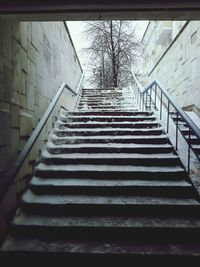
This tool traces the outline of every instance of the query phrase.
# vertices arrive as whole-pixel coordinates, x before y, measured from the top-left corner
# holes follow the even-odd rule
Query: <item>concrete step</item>
[[[120,136],[122,137],[114,136],[95,136],[88,137],[90,136],[84,137],[86,136],[79,137],[81,136],[63,137],[58,137],[57,135],[53,134],[52,134],[49,139],[50,140],[55,144],[57,145],[64,144],[91,144],[99,143],[106,144],[112,143],[131,144],[164,144],[169,143],[169,139],[166,135],[154,136]]]
[[[128,128],[153,128],[153,127],[155,128],[160,126],[160,122],[158,121],[151,121],[137,122],[139,121],[133,122],[109,122],[90,122],[90,121],[86,123],[82,122],[77,122],[65,123],[59,120],[56,122],[56,126],[60,128],[121,128],[119,129]]]
[[[162,127],[152,128],[143,129],[143,128],[138,129],[130,128],[122,128],[124,129],[116,128],[111,128],[113,129],[108,128],[104,129],[105,128],[84,129],[86,128],[72,129],[60,129],[56,127],[55,127],[53,131],[56,135],[61,137],[64,136],[105,136],[109,135],[116,136],[125,136],[129,135],[136,136],[142,136],[159,135],[163,134],[163,129]]]
[[[153,264],[158,263],[162,266],[163,262],[173,264],[175,261],[180,262],[180,257],[186,264],[196,263],[198,255],[200,255],[200,248],[199,244],[195,244],[179,242],[159,243],[154,239],[146,243],[135,242],[113,241],[89,241],[85,239],[83,240],[48,240],[47,238],[42,240],[38,238],[28,239],[28,243],[26,237],[17,237],[9,236],[3,248],[6,253],[1,253],[1,257],[8,262],[13,262],[13,259],[19,259],[19,254],[24,252],[29,260],[35,262],[36,257],[41,256],[41,254],[46,263],[55,263],[64,260],[73,261],[73,263],[80,264],[80,260],[95,265],[97,261],[102,264],[108,263],[108,255],[112,263],[119,263],[123,264],[125,260],[130,263],[130,260],[134,260],[138,263],[146,263]]]
[[[103,91],[105,92],[99,91],[92,91],[94,92],[88,91],[83,91],[82,93],[82,97],[87,96],[101,97],[105,96],[110,97],[114,96],[116,97],[120,97],[131,93],[123,93],[120,91]]]
[[[185,135],[189,135],[189,132],[191,135],[191,133],[188,128],[184,128],[180,130],[182,131],[181,132]]]
[[[164,167],[160,166],[154,166],[150,167],[146,166],[118,165],[118,166],[114,165],[80,165],[47,165],[43,163],[39,163],[35,168],[35,176],[47,178],[73,178],[110,179],[150,179],[148,180],[161,179],[163,180],[168,179],[178,179],[178,180],[186,178],[186,173],[182,167],[178,166],[168,166]]]
[[[193,198],[188,198],[186,199],[173,197],[147,196],[120,196],[122,195],[112,196],[84,195],[76,195],[50,194],[44,195],[36,194],[29,189],[25,193],[22,198],[22,211],[28,214],[36,214],[44,216],[47,215],[65,215],[72,216],[70,215],[83,216],[100,216],[104,215],[115,216],[113,215],[122,216],[140,215],[147,216],[153,216],[156,214],[160,216],[175,216],[182,216],[186,214],[189,216],[194,216],[200,213],[200,203]]]
[[[62,113],[67,116],[114,116],[112,117],[119,116],[152,116],[153,114],[153,112],[151,111],[132,111],[120,111],[116,112],[110,111],[76,111],[67,111]]]
[[[120,88],[116,89],[104,89],[106,90],[99,88],[97,89],[90,89],[86,90],[84,89],[83,88],[82,93],[87,93],[85,92],[90,93],[98,93],[96,94],[101,93],[110,93],[108,92],[113,93],[122,93],[124,94],[129,93],[133,93],[133,91],[128,89],[129,90],[123,89],[118,89]]]
[[[97,110],[137,110],[137,109],[134,104],[126,105],[105,105],[107,104],[100,105],[90,105],[86,104],[88,105],[79,106],[78,109],[81,110],[87,109],[88,110],[96,109]]]
[[[116,93],[108,92],[104,92],[98,93],[92,92],[94,93],[83,92],[80,99],[80,102],[84,100],[91,99],[98,99],[96,100],[106,99],[106,101],[116,101],[121,99],[125,100],[129,100],[130,98],[134,100],[135,100],[134,95],[132,93],[126,92],[128,93],[114,92]]]
[[[136,154],[127,153],[129,154],[123,153],[79,153],[57,154],[52,154],[45,150],[44,149],[41,156],[40,161],[46,164],[55,164],[59,165],[70,164],[90,164],[103,165],[101,164],[110,165],[130,165],[135,166],[133,165],[148,166],[174,166],[180,164],[180,160],[178,156],[172,153],[160,154],[140,154],[134,153]]]
[[[145,121],[152,121],[156,120],[156,116],[153,115],[149,116],[110,116],[99,115],[93,116],[95,115],[88,116],[84,115],[80,116],[68,116],[60,115],[59,118],[62,122],[126,122]]]
[[[99,102],[110,101],[108,97],[104,95],[105,96],[93,96],[87,95],[89,96],[85,96],[81,97],[81,98],[79,103],[90,102]],[[112,101],[118,102],[119,101],[124,101],[126,102],[135,101],[135,98],[130,94],[125,96],[119,96],[121,97],[114,99],[116,98],[112,98]]]
[[[200,145],[200,138],[199,140],[196,136],[192,135],[194,136],[190,136],[190,144]],[[188,141],[189,143],[189,135],[185,135],[185,137]]]
[[[200,145],[192,145],[192,147],[195,152],[195,153],[200,154]]]
[[[120,92],[82,92],[82,96],[83,98],[86,97],[101,98],[107,97],[107,101],[109,99],[113,99],[115,100],[119,98],[120,100],[120,98],[124,98],[128,99],[131,95],[132,98],[134,98],[133,94],[129,92],[124,93]],[[80,101],[82,99],[81,97]]]
[[[85,99],[81,99],[78,104],[80,106],[87,104],[96,105],[102,104],[102,105],[106,104],[115,105],[130,104],[130,103],[134,105],[136,104],[135,99],[131,96],[127,96],[126,98],[122,97],[115,97],[117,96],[112,97],[108,96],[106,96],[99,98],[95,98],[93,97],[92,99],[87,97],[87,99],[85,96]]]
[[[102,107],[101,108],[97,107],[93,108],[94,107],[84,107],[77,110],[79,111],[85,112],[89,111],[102,112],[107,112],[105,111],[112,112],[116,112],[114,111],[119,112],[123,111],[132,112],[137,111],[137,108],[132,106],[130,107],[126,107],[128,108],[122,107],[114,107],[116,108],[108,107],[104,107],[106,108]]]
[[[110,89],[106,88],[106,89],[99,88],[97,89],[82,89],[82,93],[88,92],[89,93],[107,93],[109,92],[114,93],[118,92],[120,93],[125,92],[123,93],[128,92],[130,92],[130,90],[118,89]]]
[[[117,100],[119,101],[108,101],[104,100],[100,101],[101,100],[97,101],[83,101],[79,102],[79,103],[78,107],[81,108],[83,106],[92,106],[90,107],[95,106],[115,106],[113,107],[120,106],[133,106],[131,107],[135,106],[135,102],[134,101],[130,99],[129,101]]]
[[[44,195],[49,194],[57,194],[90,195],[98,195],[105,196],[103,195],[111,196],[115,195],[136,196],[152,196],[169,197],[169,191],[170,193],[170,197],[187,198],[191,198],[195,196],[194,189],[191,184],[190,184],[184,180],[175,181],[171,180],[167,181],[159,180],[126,180],[122,180],[90,179],[68,178],[70,179],[54,178],[42,178],[34,176],[30,183],[30,187],[32,191],[36,194]]]
[[[160,145],[154,144],[117,144],[113,143],[105,144],[70,144],[56,145],[49,141],[47,144],[47,149],[50,153],[54,154],[69,153],[143,153],[147,154],[162,153],[169,153],[174,151],[174,149],[172,145],[168,144],[158,144]]]
[[[186,216],[182,218],[174,217],[162,217],[154,216],[150,217],[140,216],[125,217],[99,216],[82,217],[76,216],[60,216],[59,218],[52,216],[46,216],[28,215],[19,210],[17,216],[16,216],[11,228],[12,235],[16,236],[31,238],[47,238],[53,240],[61,239],[84,240],[108,241],[110,240],[115,241],[124,240],[124,241],[146,243],[156,238],[158,242],[162,243],[174,242],[187,243],[191,242],[194,243],[199,241],[198,237],[200,233],[200,218],[191,219]]]

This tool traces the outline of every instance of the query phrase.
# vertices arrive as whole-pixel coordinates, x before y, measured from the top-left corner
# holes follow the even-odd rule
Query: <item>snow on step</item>
[[[62,111],[62,114],[68,116],[96,116],[100,115],[105,116],[110,116],[114,117],[119,116],[148,116],[153,115],[153,112],[151,111],[136,111],[132,112],[126,111],[121,111],[117,112],[107,111],[103,112],[103,111],[69,111]]]
[[[146,180],[137,179],[133,180],[119,180],[121,179],[116,180],[88,179],[68,178],[69,179],[53,178],[46,178],[46,179],[39,177],[34,176],[31,181],[31,185],[40,186],[44,186],[48,185],[53,186],[78,186],[85,187],[83,186],[96,187],[102,186],[105,187],[128,187],[132,186],[134,187],[138,187],[138,189],[143,186],[151,188],[152,187],[156,187],[160,188],[171,187],[171,188],[176,187],[186,187],[190,188],[193,186],[184,180],[176,181],[178,180],[172,181],[174,180],[165,181],[167,180],[150,180],[152,181]]]
[[[123,217],[99,216],[83,217],[79,216],[63,216],[57,217],[51,216],[27,215],[22,212],[14,219],[14,225],[36,226],[43,225],[41,226],[58,227],[95,227],[93,228],[101,227],[105,228],[106,227],[120,227],[120,228],[124,227],[144,228],[142,227],[153,228],[161,227],[164,228],[200,228],[200,219],[196,218],[192,219],[184,218],[175,218],[172,222],[172,220],[168,218],[164,218],[156,217],[151,218],[143,216],[138,217],[136,216],[132,217],[128,217],[124,216]]]
[[[98,165],[98,169],[96,165],[86,165],[80,164],[75,166],[73,165],[47,165],[43,163],[39,163],[35,170],[37,174],[37,171],[56,172],[56,173],[61,172],[75,171],[76,172],[82,171],[109,172],[122,172],[126,173],[129,172],[133,173],[138,172],[160,173],[164,172],[168,173],[173,172],[184,172],[183,168],[179,166],[173,166],[167,167],[169,166],[161,167],[154,166],[150,167],[142,166],[137,166],[125,165],[127,166],[121,165],[116,166],[114,165]]]
[[[137,148],[147,148],[151,149],[158,148],[173,148],[172,145],[168,144],[158,144],[160,145],[154,144],[149,144],[151,145],[145,144],[120,144],[116,143],[98,144],[68,144],[56,145],[52,142],[49,141],[47,144],[47,147],[52,148],[58,149],[76,148],[94,148],[92,149],[101,148],[128,148],[132,149]]]
[[[50,139],[54,144],[65,144],[92,143],[129,143],[134,144],[132,143],[151,144],[157,143],[161,144],[165,143],[169,143],[169,139],[167,137],[163,136],[152,136],[144,138],[137,136],[136,138],[132,137],[122,138],[118,137],[112,138],[112,136],[105,136],[85,137],[76,137],[78,136],[72,137],[57,137],[55,134],[54,136],[52,135]]]
[[[160,126],[160,122],[158,121],[150,121],[132,122],[97,122],[93,121],[83,122],[75,122],[65,123],[61,121],[58,120],[56,123],[56,126],[62,128],[92,128],[90,127],[97,128],[95,127],[102,128],[112,128],[116,127],[121,128],[141,128],[156,127]]]
[[[66,195],[40,195],[34,194],[31,190],[27,190],[24,194],[22,199],[24,203],[31,204],[40,204],[57,205],[61,205],[65,206],[70,205],[79,205],[83,204],[90,205],[119,205],[125,206],[126,205],[136,205],[138,206],[143,205],[152,206],[156,205],[157,206],[161,206],[170,205],[175,207],[180,205],[181,206],[195,206],[200,208],[200,204],[197,200],[193,199],[185,199],[161,197],[135,196],[98,196]]]
[[[118,112],[125,111],[129,112],[133,111],[131,112],[137,111],[137,108],[117,108],[119,107],[115,108],[98,108],[100,107],[96,108],[91,108],[92,107],[88,108],[80,108],[77,110],[85,112],[89,110],[89,111],[93,112],[91,111],[101,112],[103,111],[104,112],[108,111],[113,112],[117,111]]]
[[[113,136],[118,135],[122,136],[123,135],[134,135],[134,136],[139,134],[140,136],[149,135],[153,135],[157,134],[159,135],[163,133],[163,128],[159,126],[155,128],[122,128],[124,129],[118,128],[97,128],[99,127],[93,128],[81,128],[75,129],[77,128],[70,129],[72,128],[67,128],[61,129],[56,126],[53,130],[53,131],[56,135],[63,136],[63,135],[72,136],[74,135],[79,136],[86,135],[84,136],[91,135],[103,135],[112,134]]]
[[[72,153],[76,152],[81,153],[79,152],[88,153],[100,153],[106,153],[110,152],[114,153],[118,152],[119,153],[144,153],[148,154],[159,153],[166,153],[174,151],[174,148],[169,144],[158,144],[160,145],[154,144],[122,144],[116,143],[98,144],[68,144],[56,145],[52,142],[48,142],[47,146],[47,150],[52,153],[59,153],[57,154],[64,153]]]
[[[52,154],[47,151],[48,150],[43,150],[42,154],[41,156],[46,158],[69,159],[114,159],[154,159],[155,161],[161,159],[171,159],[179,159],[179,157],[178,156],[173,154],[174,153],[158,154],[160,153],[150,154],[142,154],[132,153],[134,154],[128,153],[97,153],[76,153],[62,154],[56,155],[58,154]]]
[[[58,154],[54,154],[50,153],[46,150],[42,153],[40,161],[46,164],[55,164],[59,165],[66,164],[95,164],[98,166],[99,164],[118,165],[137,165],[139,164],[143,166],[169,166],[181,164],[179,159],[178,156],[174,155],[171,153],[155,154],[121,153],[92,153],[94,152],[88,153],[74,153]]]
[[[156,116],[155,115],[143,116],[140,115],[136,116],[109,116],[99,115],[93,116],[95,115],[88,116],[90,115],[86,116],[82,115],[83,116],[77,115],[79,116],[74,116],[68,115],[70,116],[61,115],[60,114],[59,119],[64,122],[77,121],[113,121],[122,121],[124,122],[129,121],[133,122],[131,121],[150,120],[156,120]]]
[[[123,196],[121,195],[128,196],[130,195],[135,196],[165,196],[169,197],[169,190],[170,192],[170,197],[189,198],[193,197],[194,194],[193,189],[191,184],[187,183],[184,179],[180,180],[153,180],[151,181],[142,179],[128,180],[117,180],[107,179],[71,178],[66,179],[58,178],[43,178],[34,176],[30,183],[30,187],[33,192],[37,194],[50,194],[91,195],[111,196],[116,195]]]
[[[155,263],[155,256],[164,256],[166,262],[166,256],[186,256],[185,259],[189,256],[196,256],[200,255],[200,248],[198,244],[191,247],[191,244],[182,244],[166,243],[162,244],[159,243],[155,244],[149,243],[145,244],[137,243],[114,241],[113,240],[109,241],[94,241],[83,239],[85,240],[52,240],[32,239],[28,243],[26,238],[13,237],[9,236],[3,247],[3,251],[18,251],[27,252],[43,252],[48,253],[58,252],[59,256],[58,261],[63,255],[68,254],[73,256],[73,263],[80,264],[80,257],[76,257],[81,255],[85,256],[88,255],[92,255],[92,259],[96,254],[99,260],[99,255],[108,255],[112,257],[114,255],[127,256],[130,260],[130,256],[139,256],[141,259],[141,256],[150,255],[154,259],[151,263]],[[119,263],[119,257],[113,257],[112,262]],[[190,262],[192,260],[190,257]],[[150,258],[147,259],[150,261]]]
[[[50,137],[51,140],[55,140],[55,139],[59,141],[59,140],[68,141],[75,139],[86,140],[86,139],[91,141],[91,142],[96,139],[109,140],[109,141],[116,140],[134,140],[132,141],[139,139],[137,140],[144,139],[142,140],[149,139],[147,140],[156,139],[164,139],[168,138],[167,135],[163,134],[158,136],[159,135],[143,136],[135,136],[129,135],[118,137],[120,136],[109,136],[111,135],[98,136],[92,137],[94,136],[83,136],[81,137],[77,136],[73,136],[61,137],[54,134],[53,133]]]
[[[59,120],[58,121],[60,125],[67,125],[65,126],[72,125],[91,125],[97,125],[97,127],[100,127],[100,125],[105,125],[105,127],[107,126],[122,125],[123,128],[123,125],[130,125],[130,128],[133,125],[152,125],[156,125],[161,122],[157,120],[153,121],[148,121],[148,118],[147,121],[126,121],[126,120],[118,122],[113,121],[109,122],[105,121],[106,122],[98,121],[89,121],[91,120],[84,122],[70,122],[64,123],[63,121]]]
[[[138,109],[131,106],[132,107],[120,107],[122,106],[115,107],[109,106],[111,107],[106,107],[102,106],[104,107],[99,106],[87,107],[89,106],[85,107],[85,106],[80,108],[77,110],[84,111],[89,111],[87,110],[94,111],[134,111]]]

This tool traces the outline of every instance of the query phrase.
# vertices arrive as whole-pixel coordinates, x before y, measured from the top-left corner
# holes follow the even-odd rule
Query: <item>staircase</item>
[[[43,252],[47,255],[54,253],[67,256],[90,255],[133,256],[165,257],[176,256],[200,256],[200,207],[199,198],[172,145],[152,111],[141,112],[137,110],[132,91],[114,89],[84,89],[76,111],[62,111],[49,138],[48,142],[43,150],[29,187],[23,195],[21,206],[17,211],[10,227],[8,235],[1,249],[1,253],[24,252]]]

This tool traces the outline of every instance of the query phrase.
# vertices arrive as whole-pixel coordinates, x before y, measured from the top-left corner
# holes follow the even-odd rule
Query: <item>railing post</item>
[[[190,155],[191,149],[190,148],[191,144],[190,146],[191,140],[191,130],[189,126],[189,131],[188,144],[188,173],[190,173]]]
[[[178,149],[178,116],[179,116],[177,111],[176,115],[177,113],[176,120],[176,152]]]
[[[145,101],[145,110],[147,110],[147,92],[145,92],[146,99],[145,97],[146,100]]]
[[[161,92],[160,105],[160,121],[162,118],[162,100],[163,94],[161,90]]]
[[[157,95],[157,85],[155,83],[155,102],[154,100],[155,105],[155,109],[156,109],[156,105]]]
[[[167,113],[167,134],[169,131],[169,111],[170,103],[168,99]]]
[[[138,96],[138,92],[136,82],[134,82],[134,89],[136,102],[138,105],[138,98],[139,100]]]
[[[150,93],[150,110],[151,108],[152,96],[152,88],[151,86]]]
[[[141,93],[142,103],[142,111],[144,111],[144,95],[145,94]]]

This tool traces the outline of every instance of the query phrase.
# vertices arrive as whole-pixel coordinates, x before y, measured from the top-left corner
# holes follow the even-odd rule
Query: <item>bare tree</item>
[[[95,85],[101,87],[123,87],[127,85],[132,77],[131,72],[131,65],[136,64],[137,57],[141,55],[141,48],[140,44],[136,41],[135,34],[135,29],[133,29],[131,24],[127,21],[96,21],[87,23],[87,26],[85,32],[87,36],[90,40],[91,44],[86,50],[87,54],[89,51],[90,59],[90,65],[92,69],[90,79],[90,84]]]

